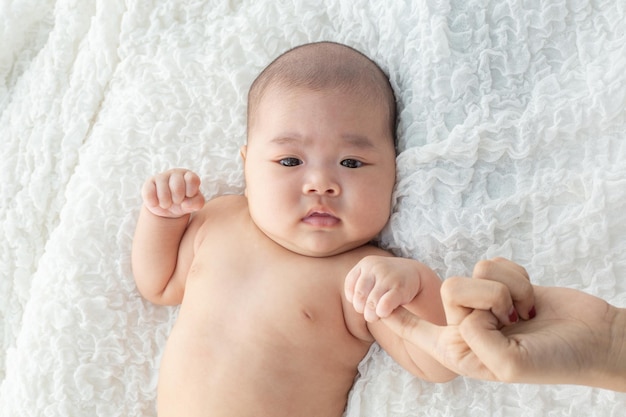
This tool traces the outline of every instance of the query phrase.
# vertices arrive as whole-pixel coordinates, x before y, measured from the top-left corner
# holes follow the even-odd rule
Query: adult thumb
[[[498,324],[498,320],[494,315],[487,311],[479,310],[474,310],[461,324],[459,328],[461,335],[469,347],[477,358],[492,375],[491,379],[507,382],[514,382],[518,378],[520,363],[519,347],[515,341],[508,338],[500,331]]]

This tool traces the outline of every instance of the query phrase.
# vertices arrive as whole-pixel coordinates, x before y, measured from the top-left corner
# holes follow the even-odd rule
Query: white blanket
[[[178,310],[150,305],[136,291],[130,269],[131,242],[140,203],[139,189],[146,176],[170,167],[185,166],[203,174],[205,196],[241,192],[244,186],[238,150],[245,140],[245,98],[250,81],[273,58],[286,49],[309,41],[332,40],[352,45],[377,61],[390,75],[400,108],[398,174],[394,214],[380,241],[397,254],[422,260],[444,277],[469,273],[478,259],[500,255],[524,264],[535,283],[576,287],[626,308],[626,1],[618,0],[485,1],[407,0],[293,0],[284,2],[255,0],[0,0],[0,405],[0,416],[154,416],[159,357]],[[459,379],[442,385],[413,379],[375,346],[364,361],[349,400],[346,416],[620,416],[626,408],[626,395],[586,387],[511,385]]]

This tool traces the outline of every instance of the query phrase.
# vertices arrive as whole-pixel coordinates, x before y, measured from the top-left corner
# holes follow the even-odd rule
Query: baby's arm
[[[197,227],[189,222],[191,213],[200,209],[204,206],[204,198],[199,190],[200,180],[196,174],[182,169],[174,169],[157,175],[146,181],[142,189],[143,205],[138,221],[133,241],[132,256],[132,268],[137,288],[145,298],[157,304],[172,305],[179,304],[182,300],[186,276],[193,258],[193,235]]]
[[[423,379],[438,382],[444,382],[453,379],[456,375],[425,352],[397,335],[378,318],[386,318],[397,308],[402,307],[419,317],[439,325],[446,325],[446,320],[440,294],[441,280],[429,267],[415,260],[385,256],[369,256],[364,258],[348,273],[345,283],[346,298],[352,303],[357,312],[364,314],[370,332],[383,349],[408,371]]]

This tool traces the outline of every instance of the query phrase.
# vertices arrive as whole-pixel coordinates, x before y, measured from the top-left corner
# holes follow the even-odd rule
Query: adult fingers
[[[413,314],[403,307],[398,307],[388,316],[380,320],[399,337],[412,344],[433,357],[442,363],[444,359],[438,346],[438,342],[445,327],[438,326]]]
[[[499,330],[497,320],[493,315],[486,311],[479,310],[475,310],[467,317],[459,327],[459,330],[463,338],[478,360],[494,375],[494,379],[506,382],[520,382],[521,375],[519,370],[524,368],[521,351],[516,341],[507,337]]]
[[[514,307],[513,300],[509,289],[505,284],[495,281],[457,277],[452,277],[447,279],[442,283],[441,294],[448,324],[458,325],[475,309],[491,311],[503,324],[510,324],[516,322],[518,318],[517,313]]]
[[[481,261],[476,264],[473,272],[472,277],[476,279],[495,281],[502,283],[507,287],[513,302],[516,311],[519,316],[526,320],[534,317],[536,313],[534,305],[534,292],[527,271],[521,266],[509,260],[502,258],[496,258],[494,259]]]

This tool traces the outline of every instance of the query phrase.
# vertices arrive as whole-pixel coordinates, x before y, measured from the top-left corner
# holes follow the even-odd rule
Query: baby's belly
[[[186,315],[183,309],[168,341],[160,369],[158,400],[159,417],[188,416],[218,417],[259,416],[292,416],[341,417],[349,390],[356,374],[356,367],[366,352],[367,346],[353,339],[339,323],[312,322],[304,313],[290,321],[277,324],[255,316],[213,322],[207,317],[201,322],[194,318],[197,314]]]

